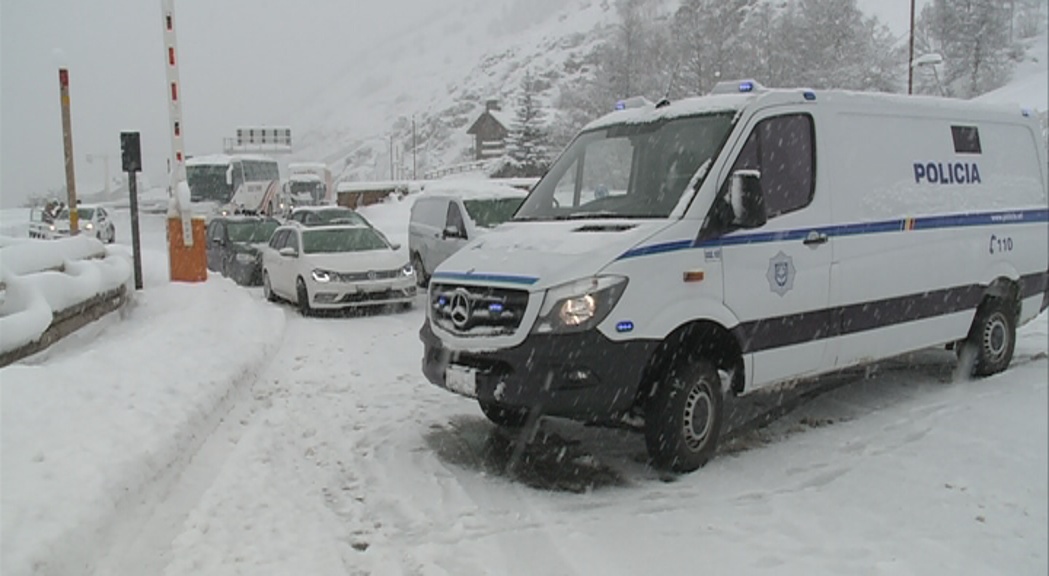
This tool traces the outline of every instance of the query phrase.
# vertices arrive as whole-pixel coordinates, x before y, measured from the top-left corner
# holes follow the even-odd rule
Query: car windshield
[[[465,207],[471,218],[478,227],[491,228],[509,220],[525,200],[523,196],[522,197],[464,200]]]
[[[515,216],[514,220],[563,220],[593,218],[666,218],[674,211],[689,185],[699,186],[708,166],[725,142],[733,124],[733,113],[712,114],[616,125],[586,132],[577,137],[529,195]]]
[[[89,220],[93,219],[94,213],[94,208],[85,208],[81,207],[83,208],[78,208],[78,220]],[[71,217],[68,208],[62,210],[59,214],[57,218],[63,220],[67,220]]]
[[[249,220],[243,221],[229,222],[227,226],[229,238],[230,242],[239,243],[258,243],[267,242],[280,223],[274,220]]]
[[[360,252],[366,251],[390,249],[386,241],[371,228],[367,227],[343,228],[306,231],[302,233],[303,243],[303,252],[308,254],[321,253]]]

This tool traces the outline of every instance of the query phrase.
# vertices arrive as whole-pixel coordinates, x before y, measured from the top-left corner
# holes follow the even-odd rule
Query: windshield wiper
[[[554,220],[577,220],[600,219],[636,219],[655,218],[660,216],[647,215],[645,214],[623,214],[611,211],[599,211],[595,212],[577,212],[566,215],[556,216]]]

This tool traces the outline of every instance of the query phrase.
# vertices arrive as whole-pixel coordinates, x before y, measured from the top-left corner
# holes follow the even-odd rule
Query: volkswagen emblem
[[[465,330],[470,320],[471,314],[471,305],[469,293],[464,290],[460,289],[453,294],[450,303],[450,318],[454,326],[461,330]]]
[[[376,278],[376,272],[374,271],[368,271],[367,276],[368,280],[375,280]]]

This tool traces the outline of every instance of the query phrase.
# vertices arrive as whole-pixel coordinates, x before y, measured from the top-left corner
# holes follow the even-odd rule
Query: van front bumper
[[[425,349],[421,368],[428,380],[437,386],[468,396],[474,396],[483,402],[514,408],[538,409],[542,414],[588,421],[610,421],[628,412],[633,404],[646,364],[660,342],[653,340],[635,340],[627,342],[614,342],[595,330],[578,333],[555,335],[531,335],[520,345],[510,348],[482,352],[454,351],[445,347],[426,321],[419,333]],[[446,377],[449,366],[466,370],[474,380],[473,394],[463,391],[460,386],[449,387]]]

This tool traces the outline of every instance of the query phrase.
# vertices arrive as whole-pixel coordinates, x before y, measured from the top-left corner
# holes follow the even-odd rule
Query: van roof
[[[457,179],[455,180],[440,180],[425,183],[422,191],[424,197],[428,196],[435,197],[440,196],[460,198],[464,200],[475,199],[514,198],[524,198],[529,191],[485,179]]]
[[[928,116],[953,117],[961,116],[973,120],[1006,116],[1021,117],[1021,111],[1019,107],[940,97],[863,92],[840,90],[815,90],[803,88],[786,89],[762,89],[749,92],[712,95],[682,99],[660,107],[650,106],[614,111],[588,124],[583,130],[587,131],[622,124],[639,124],[675,118],[720,112],[739,113],[750,106],[784,103],[808,103],[818,106],[828,106],[862,110],[869,112],[906,110]]]

